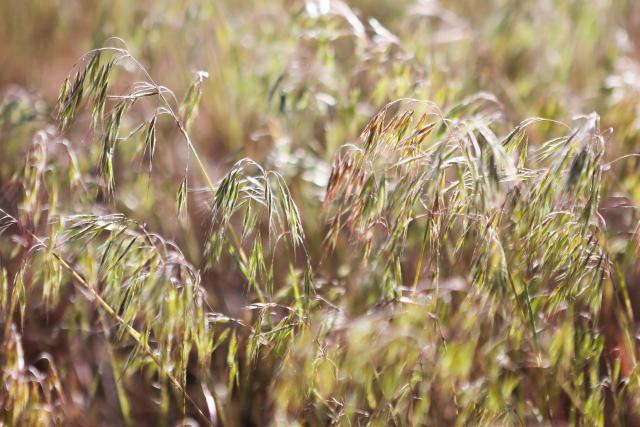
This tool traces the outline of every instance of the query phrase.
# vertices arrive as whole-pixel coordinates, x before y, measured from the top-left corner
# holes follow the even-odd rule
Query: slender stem
[[[194,158],[200,174],[212,192],[214,193],[218,190],[211,180],[199,155],[186,130],[176,114],[173,111],[163,94],[159,90],[159,94],[165,103],[170,113],[173,117],[178,127],[178,129],[183,136],[186,142],[188,147]],[[230,234],[243,263],[248,264],[248,258],[243,248],[239,239],[232,226],[227,222],[227,229]],[[155,82],[152,82],[155,86]]]
[[[426,226],[422,244],[421,247],[417,265],[415,273],[412,287],[414,292],[416,291],[420,276],[422,268],[423,259],[425,254],[426,248],[428,242],[430,226],[431,218],[429,218]]]
[[[183,125],[180,121],[177,116],[173,115],[179,130],[185,139],[189,149],[194,157],[200,173],[210,189],[214,192],[217,190],[215,186],[209,177],[205,167],[187,132]],[[166,103],[166,99],[161,95],[165,101]]]

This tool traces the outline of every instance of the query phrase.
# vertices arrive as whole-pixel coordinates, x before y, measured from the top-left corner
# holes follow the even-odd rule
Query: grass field
[[[0,426],[296,426],[601,426],[640,426],[640,210],[640,2],[633,0],[234,0],[48,0],[0,0]]]

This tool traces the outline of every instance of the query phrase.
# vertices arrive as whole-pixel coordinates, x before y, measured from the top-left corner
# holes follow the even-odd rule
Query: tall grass
[[[639,419],[636,319],[640,295],[637,291],[637,110],[634,43],[640,45],[624,18],[638,12],[630,2],[561,5],[532,2],[503,5],[493,1],[475,11],[464,1],[385,5],[366,0],[354,6],[338,1],[227,3],[212,5],[188,1],[157,14],[156,2],[144,14],[156,39],[140,45],[128,21],[137,17],[103,5],[106,22],[118,22],[132,43],[105,37],[78,58],[53,101],[49,85],[43,98],[19,89],[7,90],[0,107],[0,235],[0,425],[634,425]],[[28,5],[16,16],[55,13],[62,20],[70,11],[51,12],[47,6]],[[166,25],[184,24],[172,50]],[[534,25],[549,29],[535,39]],[[574,28],[583,44],[573,45]]]

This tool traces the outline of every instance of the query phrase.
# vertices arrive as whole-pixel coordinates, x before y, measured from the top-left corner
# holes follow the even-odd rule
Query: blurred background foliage
[[[0,422],[9,425],[171,425],[185,421],[226,425],[565,425],[635,425],[640,422],[637,327],[640,307],[638,240],[640,101],[640,3],[633,0],[397,0],[249,0],[219,1],[191,0],[1,0],[0,5],[0,208],[14,219],[0,239],[0,262],[3,272]],[[136,135],[119,141],[114,157],[115,196],[106,197],[100,176],[100,130],[85,107],[67,130],[59,127],[57,102],[62,82],[84,66],[83,54],[106,45],[127,49],[148,72],[148,77],[127,60],[112,72],[109,93],[124,93],[141,78],[169,87],[182,101],[199,71],[204,71],[194,118],[185,125],[211,182],[233,183],[234,173],[247,177],[246,200],[269,203],[256,196],[262,170],[235,163],[248,156],[267,171],[276,170],[288,187],[281,191],[283,219],[295,217],[286,192],[296,204],[305,236],[302,247],[276,243],[297,224],[273,228],[265,214],[249,232],[240,213],[231,223],[243,241],[224,240],[220,258],[211,259],[212,206],[229,200],[198,171],[175,122],[157,119],[157,149],[151,170]],[[61,287],[78,279],[55,260],[56,240],[74,269],[100,285],[106,304],[123,305],[120,331],[85,290]],[[124,115],[121,135],[148,121],[158,107],[154,99],[142,99]],[[436,130],[425,130],[412,99],[434,102],[427,110]],[[176,198],[188,164],[185,214],[176,216]],[[465,138],[466,131],[482,150],[471,154],[447,138]],[[398,142],[413,131],[425,136],[410,154]],[[157,234],[157,252],[124,237]],[[122,299],[117,283],[142,283],[139,295]],[[144,337],[126,339],[125,324],[138,328]],[[151,276],[175,263],[182,267],[156,280]],[[454,187],[473,175],[469,194]],[[127,265],[113,274],[102,271],[108,263]],[[495,180],[477,178],[474,163]],[[348,144],[362,145],[376,141],[356,155]],[[402,111],[416,111],[403,129]],[[455,215],[482,218],[470,226]],[[443,172],[431,157],[451,162]],[[379,141],[399,145],[391,153]],[[415,204],[407,203],[413,191],[419,192]],[[180,291],[161,292],[178,282]],[[31,258],[37,246],[49,248]],[[529,124],[527,118],[550,119]],[[265,181],[280,179],[265,172]]]

